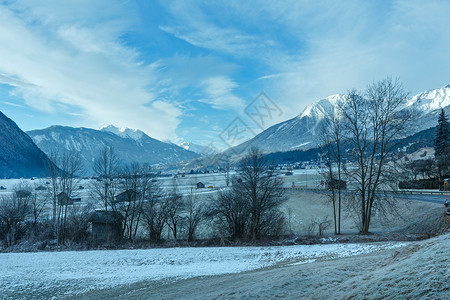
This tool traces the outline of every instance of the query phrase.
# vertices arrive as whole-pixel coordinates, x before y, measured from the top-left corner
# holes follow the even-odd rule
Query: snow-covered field
[[[8,253],[0,254],[0,294],[2,299],[15,299],[24,297],[44,299],[81,294],[89,291],[131,284],[143,281],[151,282],[172,281],[193,277],[224,274],[237,273],[278,265],[309,263],[318,260],[352,256],[385,249],[391,249],[405,246],[407,243],[375,243],[371,244],[343,244],[299,246],[267,247],[222,247],[200,248],[178,248],[135,250],[118,250],[22,253]]]

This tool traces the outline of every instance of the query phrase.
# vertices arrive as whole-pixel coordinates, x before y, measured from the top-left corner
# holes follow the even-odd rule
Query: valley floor
[[[450,233],[424,241],[410,243],[400,248],[380,251],[351,257],[317,261],[299,265],[275,266],[269,268],[237,274],[192,278],[169,283],[145,281],[128,286],[124,286],[80,295],[82,299],[257,299],[392,299],[450,299]]]

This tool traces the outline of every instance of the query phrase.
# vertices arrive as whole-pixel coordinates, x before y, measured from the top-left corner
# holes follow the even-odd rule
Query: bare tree
[[[150,241],[157,242],[161,240],[161,235],[166,223],[167,218],[167,214],[161,198],[152,198],[147,201],[144,205],[144,215],[149,236]]]
[[[89,223],[88,221],[92,214],[93,208],[94,208],[93,203],[90,202],[85,205],[72,205],[68,208],[67,217],[67,225],[66,223],[67,231],[66,238],[72,242],[79,243],[84,241],[87,239],[89,232]]]
[[[211,199],[211,206],[209,214],[215,221],[219,229],[226,232],[232,238],[245,238],[247,234],[250,217],[250,202],[242,196],[241,187],[235,185],[229,190],[220,190],[216,198]]]
[[[281,227],[284,220],[283,214],[278,209],[286,199],[282,187],[282,181],[274,176],[269,170],[269,165],[260,150],[256,148],[252,148],[242,160],[240,164],[239,178],[240,183],[235,185],[230,189],[219,193],[212,206],[212,212],[220,223],[228,225],[228,231],[232,237],[248,237],[255,241],[263,235],[276,233]]]
[[[241,170],[239,174],[242,180],[242,185],[241,190],[242,196],[250,201],[250,236],[255,241],[268,228],[267,223],[276,222],[277,210],[282,203],[286,201],[282,187],[282,180],[273,176],[269,169],[269,165],[260,150],[256,148],[251,148],[240,164]]]
[[[97,177],[97,181],[93,183],[93,189],[94,197],[96,197],[103,206],[105,211],[108,211],[108,208],[112,209],[114,205],[114,197],[116,193],[117,186],[118,164],[118,157],[113,147],[109,146],[105,146],[100,152],[98,156],[95,158],[94,163],[93,170]]]
[[[82,160],[79,152],[71,151],[65,151],[59,155],[55,153],[50,156],[55,166],[50,168],[51,183],[51,187],[50,191],[53,202],[53,218],[55,234],[58,244],[60,245],[64,244],[66,235],[66,225],[67,221],[68,207],[71,203],[71,200],[79,185],[80,176],[83,170]]]
[[[2,234],[8,247],[15,244],[19,238],[20,234],[24,231],[24,222],[30,214],[30,207],[29,203],[31,194],[27,195],[19,193],[15,193],[15,194],[7,196],[3,196],[0,200],[0,225],[3,225],[3,230]]]
[[[39,220],[44,214],[48,203],[50,202],[50,198],[48,193],[48,189],[49,188],[45,187],[45,183],[41,180],[39,185],[35,185],[33,188],[34,192],[33,190],[32,196],[30,201],[30,205],[33,221],[33,227],[36,227]],[[39,189],[37,188],[41,188],[44,187],[44,189]]]
[[[173,190],[167,194],[164,199],[163,204],[165,208],[166,214],[166,222],[175,240],[178,238],[178,233],[180,229],[180,225],[184,219],[181,215],[183,208],[183,197],[177,190]]]
[[[330,225],[330,220],[328,220],[328,216],[326,216],[321,220],[316,217],[312,219],[307,229],[308,235],[313,235],[315,231],[316,229],[317,231],[317,235],[319,236],[323,236],[325,232],[328,228]]]
[[[225,181],[227,188],[231,182],[230,179],[230,164],[228,161],[225,166],[225,171],[224,169],[225,173],[224,172],[225,176]]]
[[[136,237],[139,226],[141,222],[144,203],[153,191],[154,190],[159,188],[159,186],[156,182],[152,182],[150,174],[150,167],[147,165],[142,165],[135,163],[131,163],[131,164],[123,168],[120,175],[121,181],[122,181],[119,186],[122,191],[120,199],[116,197],[115,209],[121,212],[124,216],[124,220],[122,234],[132,240]]]
[[[205,218],[207,210],[204,203],[199,202],[191,190],[191,193],[187,196],[184,204],[187,214],[186,218],[187,234],[187,241],[191,241],[194,239],[197,228],[200,222]]]
[[[321,132],[322,144],[321,149],[322,155],[325,161],[326,170],[323,172],[323,176],[327,184],[327,187],[330,193],[328,194],[332,204],[333,212],[334,230],[336,235],[341,234],[341,215],[343,195],[342,194],[343,170],[344,166],[343,143],[344,142],[342,120],[342,112],[338,104],[331,119],[328,119]]]
[[[164,194],[160,185],[158,182],[153,182],[149,189],[146,192],[145,200],[142,207],[142,213],[145,221],[149,236],[150,241],[155,242],[159,242],[161,239],[161,235],[165,227],[167,218],[167,209],[164,200]]]
[[[52,214],[53,226],[56,234],[56,230],[57,224],[56,225],[57,218],[57,204],[58,206],[57,199],[58,191],[59,187],[58,182],[58,178],[60,171],[56,165],[59,159],[59,156],[57,152],[51,152],[49,155],[48,172],[50,176],[51,180],[51,185],[49,190],[48,190],[50,197],[52,201]]]
[[[369,233],[371,218],[375,210],[381,210],[393,203],[382,196],[381,191],[385,190],[392,181],[391,175],[396,171],[389,162],[396,144],[395,140],[403,135],[414,114],[405,109],[406,95],[399,81],[388,78],[369,85],[364,95],[354,90],[348,93],[342,109],[345,120],[346,139],[349,145],[349,160],[355,163],[346,173],[355,185],[359,207],[360,228],[362,233]]]

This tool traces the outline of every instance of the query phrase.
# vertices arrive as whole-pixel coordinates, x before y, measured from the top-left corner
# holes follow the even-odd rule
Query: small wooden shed
[[[72,205],[76,202],[81,202],[81,197],[69,197],[66,193],[62,192],[57,195],[58,203],[58,205]]]
[[[127,202],[136,201],[137,197],[138,199],[138,194],[135,190],[131,189],[129,189],[115,196],[115,202],[119,203],[122,202]]]
[[[19,190],[17,191],[16,192],[16,197],[21,198],[27,198],[31,197],[32,194],[31,191],[25,190]]]
[[[92,232],[92,239],[97,242],[110,242],[119,241],[122,236],[122,227],[123,217],[120,212],[114,211],[96,210],[91,216],[88,221],[92,224],[91,228]]]
[[[201,188],[205,188],[205,184],[201,182],[198,182],[197,184],[197,188],[200,189]]]

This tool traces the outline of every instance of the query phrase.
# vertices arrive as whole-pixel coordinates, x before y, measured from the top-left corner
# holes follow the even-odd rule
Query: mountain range
[[[46,155],[63,150],[72,150],[80,152],[85,165],[87,175],[92,173],[93,162],[103,147],[112,146],[116,151],[122,164],[136,162],[165,165],[196,159],[188,164],[198,164],[199,160],[205,153],[205,147],[182,141],[179,146],[169,142],[163,142],[152,138],[140,130],[107,126],[100,129],[78,128],[59,126],[54,126],[44,129],[30,131],[26,134],[10,119],[0,112],[0,129],[2,133],[0,137],[0,177],[19,177],[42,176],[47,169],[49,161]],[[320,130],[329,118],[333,117],[336,111],[337,104],[345,100],[344,95],[332,95],[308,105],[301,114],[296,117],[272,126],[262,132],[251,139],[225,152],[226,156],[236,157],[235,153],[244,153],[250,146],[256,146],[266,153],[276,153],[281,161],[294,160],[303,155],[310,157],[316,156],[314,149],[318,147],[320,142]],[[425,130],[436,127],[437,121],[437,115],[442,107],[449,116],[450,110],[450,84],[444,87],[420,93],[409,98],[405,108],[415,107],[419,113],[409,134],[416,137],[409,141],[406,136],[405,143],[414,144],[418,147],[420,139],[427,139],[424,145],[430,146],[430,137],[432,131],[416,134]],[[287,154],[278,154],[283,151]]]
[[[400,151],[404,154],[411,154],[419,152],[421,159],[427,158],[430,155],[434,155],[434,150],[426,151],[433,148],[434,144],[434,139],[436,127],[432,127],[418,132],[410,136],[392,141],[396,145],[393,149],[395,153]],[[320,148],[311,148],[306,150],[296,150],[281,152],[273,152],[265,155],[265,158],[272,163],[277,164],[289,164],[303,162],[310,162],[315,161],[319,158],[321,153]],[[345,152],[349,150],[349,147],[344,143],[341,150]]]
[[[326,120],[333,117],[338,103],[345,101],[344,95],[337,94],[325,98],[308,105],[301,114],[291,119],[272,126],[257,135],[253,138],[231,149],[226,151],[226,153],[241,153],[253,146],[260,148],[264,152],[268,153],[275,152],[281,152],[299,150],[306,150],[318,147],[320,143],[320,128],[325,125]],[[409,108],[413,107],[417,110],[419,115],[409,133],[410,135],[437,125],[437,115],[442,107],[448,116],[450,112],[450,84],[442,88],[427,91],[410,97],[407,102],[405,108]]]
[[[1,112],[0,113],[0,178],[42,177],[45,176],[48,172],[50,161],[44,152],[39,149],[33,142],[31,138],[17,126],[15,122],[10,119]]]
[[[199,157],[199,154],[193,152],[182,148],[174,144],[162,142],[150,137],[142,131],[125,128],[120,129],[111,125],[99,129],[77,128],[62,126],[53,126],[45,129],[28,131],[27,134],[31,137],[38,147],[48,154],[63,150],[76,151],[80,153],[88,176],[94,172],[92,168],[95,159],[105,146],[112,146],[120,159],[121,164],[136,162],[152,164],[164,164],[193,159]]]

